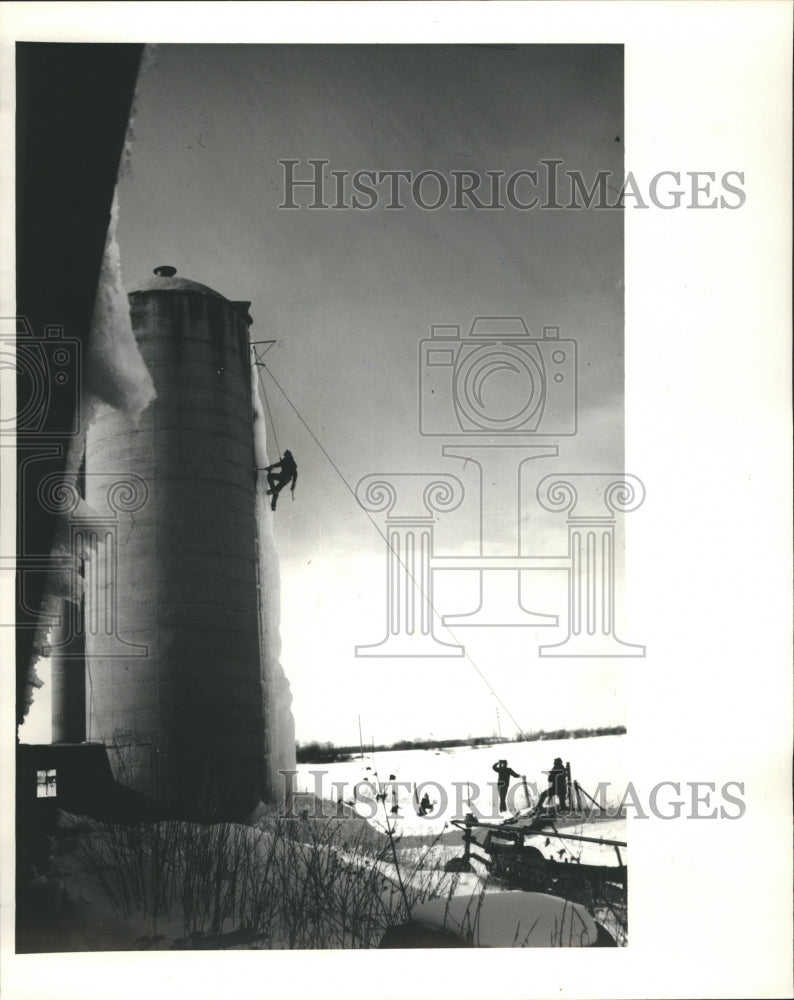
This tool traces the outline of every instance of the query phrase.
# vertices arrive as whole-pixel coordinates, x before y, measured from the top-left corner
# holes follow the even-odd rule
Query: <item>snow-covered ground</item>
[[[516,925],[535,927],[538,905],[553,923],[555,905],[573,913],[582,901],[567,903],[545,894],[520,893],[501,899],[510,887],[475,861],[470,872],[446,872],[444,863],[463,854],[462,834],[450,821],[474,809],[498,821],[492,800],[493,762],[505,757],[516,772],[543,788],[555,756],[571,762],[572,774],[587,792],[608,781],[607,804],[618,806],[625,786],[624,737],[381,753],[328,766],[300,765],[295,788],[313,797],[295,801],[294,821],[277,818],[278,808],[270,808],[255,826],[170,823],[116,830],[63,814],[59,820],[60,840],[50,868],[37,878],[39,894],[62,902],[43,906],[43,917],[29,925],[24,951],[190,947],[325,948],[376,946],[386,928],[401,924],[409,914],[432,925],[435,911],[477,913],[480,945],[494,934],[509,947],[514,934],[503,935],[505,921],[515,917],[514,905],[522,911]],[[626,841],[624,819],[560,826],[563,840],[540,833],[532,842],[548,859],[615,866],[614,848],[570,840],[571,833]],[[361,818],[331,819],[336,800],[355,801],[353,787],[366,779],[377,790],[394,774],[398,784],[397,815],[392,815],[389,789],[384,803],[362,794],[356,806]],[[594,903],[591,913],[621,945],[627,943],[625,906],[619,897]],[[426,783],[434,808],[427,819],[417,816],[413,785]],[[324,800],[328,822],[300,818],[305,807],[315,807],[315,795]],[[514,803],[519,811],[526,805],[523,790]],[[524,944],[549,946],[545,938]]]
[[[593,794],[600,784],[608,784],[604,801],[610,806],[617,808],[628,780],[624,735],[560,741],[540,741],[430,750],[384,751],[330,764],[299,764],[295,789],[334,802],[342,795],[345,802],[368,796],[362,781],[380,787],[389,783],[389,775],[394,774],[397,782],[400,829],[405,833],[422,833],[430,829],[437,830],[453,818],[462,818],[473,807],[486,818],[494,820],[500,818],[494,788],[496,776],[491,767],[500,758],[506,759],[513,770],[526,778],[531,805],[547,783],[545,772],[551,768],[555,757],[571,763],[572,776],[584,790]],[[430,818],[418,819],[413,804],[414,785],[421,796],[426,789],[434,805]],[[511,806],[519,811],[528,805],[522,780],[511,779]],[[358,805],[358,813],[380,826],[382,820],[382,810],[372,819],[372,808],[362,801]]]
[[[295,790],[315,795],[331,803],[340,799],[351,804],[365,821],[385,833],[389,825],[405,844],[439,839],[437,853],[445,857],[461,853],[461,834],[450,820],[463,818],[471,811],[494,823],[510,815],[499,811],[492,764],[503,757],[517,774],[526,776],[526,787],[521,779],[511,779],[511,792],[507,802],[515,813],[534,805],[547,783],[546,774],[557,756],[570,763],[572,776],[586,792],[594,795],[599,784],[608,786],[600,797],[610,809],[617,810],[628,781],[625,735],[558,741],[541,741],[431,750],[384,751],[342,762],[326,764],[299,764]],[[585,842],[552,840],[547,846],[541,840],[538,845],[548,857],[565,848],[568,856],[589,864],[616,864],[615,849]],[[626,842],[626,820],[617,818],[586,826],[565,827],[569,833]],[[414,804],[427,791],[434,809],[426,817],[419,817]],[[390,777],[393,773],[396,782],[398,813],[393,816]],[[385,802],[375,802],[373,792],[387,786]],[[301,809],[300,794],[293,800],[297,813]],[[626,863],[626,849],[621,849],[622,860]]]

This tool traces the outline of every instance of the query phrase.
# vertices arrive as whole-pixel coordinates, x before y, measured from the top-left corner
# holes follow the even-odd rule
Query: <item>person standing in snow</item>
[[[499,797],[500,803],[499,808],[500,812],[506,811],[507,807],[506,798],[509,787],[510,777],[522,777],[508,766],[508,762],[504,759],[500,759],[493,765],[492,770],[498,774],[497,786],[499,793]]]
[[[390,811],[392,815],[397,815],[399,810],[398,801],[398,794],[396,782],[396,776],[390,773],[389,780],[391,783],[391,809]]]
[[[548,773],[548,787],[541,794],[536,807],[536,811],[540,810],[546,800],[552,796],[556,798],[559,807],[562,811],[566,808],[567,796],[567,770],[560,757],[554,759],[553,767]]]

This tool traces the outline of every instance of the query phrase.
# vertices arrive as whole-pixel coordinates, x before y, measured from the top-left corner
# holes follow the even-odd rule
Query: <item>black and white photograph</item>
[[[790,237],[790,38],[790,4],[573,4],[227,4],[64,4],[11,4],[2,24],[4,94],[2,329],[3,952],[0,973],[10,997],[100,995],[109,975],[123,997],[254,989],[275,997],[778,996],[791,987],[791,554]],[[501,950],[497,957],[435,954],[444,948]],[[587,948],[616,948],[615,957],[586,958]]]

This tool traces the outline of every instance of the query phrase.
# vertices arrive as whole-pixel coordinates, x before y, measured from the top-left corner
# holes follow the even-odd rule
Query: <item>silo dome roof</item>
[[[228,302],[225,297],[208,286],[191,280],[176,276],[176,269],[169,266],[160,266],[154,269],[153,276],[131,289],[129,294],[141,292],[162,291],[191,292]]]
[[[249,314],[250,302],[230,300],[208,286],[194,281],[177,276],[176,268],[168,265],[160,265],[154,269],[152,277],[129,290],[129,295],[152,292],[166,292],[189,293],[197,294],[231,304],[236,310],[244,315],[250,325],[252,321]]]

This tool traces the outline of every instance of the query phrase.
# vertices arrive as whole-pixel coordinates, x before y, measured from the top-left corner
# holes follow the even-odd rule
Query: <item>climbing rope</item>
[[[259,369],[259,377],[263,393],[266,397],[261,371],[264,368],[299,420],[336,473],[340,480],[356,502],[356,507],[364,513],[406,573],[408,577],[427,600],[427,595],[394,548],[386,535],[369,512],[359,503],[354,490],[350,485],[339,468],[267,365],[258,358],[256,362]],[[525,731],[515,718],[506,703],[502,700],[481,670],[468,653],[464,644],[457,637],[451,628],[443,622],[441,615],[429,599],[428,604],[432,613],[455,641],[463,648],[465,657],[488,689],[490,693],[503,709],[515,726],[517,731],[523,734]]]

